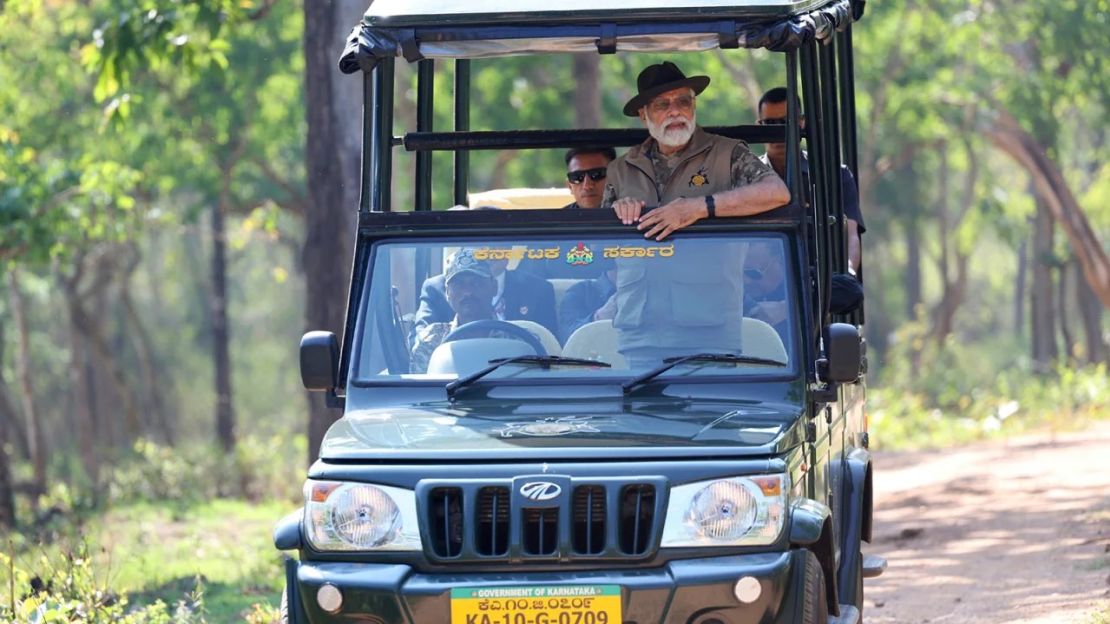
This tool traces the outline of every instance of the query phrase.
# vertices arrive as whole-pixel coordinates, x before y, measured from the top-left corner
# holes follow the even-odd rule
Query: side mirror
[[[825,381],[835,383],[853,383],[859,379],[863,365],[863,343],[862,338],[857,327],[847,323],[834,323],[828,326],[825,337],[825,358],[820,361],[820,370],[821,376]]]
[[[339,346],[335,333],[324,331],[310,331],[303,336],[300,343],[300,369],[303,386],[309,391],[318,391],[331,392],[335,390],[337,383],[337,373],[339,357]]]

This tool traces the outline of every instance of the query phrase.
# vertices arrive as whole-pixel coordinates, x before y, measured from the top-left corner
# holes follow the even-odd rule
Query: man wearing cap
[[[648,67],[637,78],[638,94],[625,105],[624,114],[639,117],[651,136],[609,165],[603,207],[611,206],[626,225],[635,223],[646,238],[661,241],[674,232],[706,217],[755,215],[789,202],[789,190],[770,167],[759,161],[743,142],[706,133],[696,125],[696,97],[709,83],[708,76],[687,77],[674,63],[666,62]],[[703,352],[742,353],[743,266],[747,245],[732,241],[675,241],[673,257],[664,262],[622,257],[617,262],[614,327],[618,330],[618,347],[633,368],[657,367],[665,358]],[[645,206],[656,208],[642,216]]]
[[[489,262],[475,259],[473,250],[463,249],[453,254],[444,273],[446,299],[455,314],[450,322],[434,322],[418,327],[410,359],[410,372],[425,374],[432,354],[450,332],[456,328],[471,322],[496,318],[493,303],[497,287]]]
[[[708,76],[687,76],[672,62],[650,65],[640,73],[637,80],[638,93],[624,107],[624,115],[640,118],[651,137],[609,164],[603,207],[612,207],[624,224],[633,224],[649,238],[662,240],[672,233],[701,219],[719,216],[750,216],[773,209],[790,201],[789,191],[773,170],[753,155],[744,142],[706,133],[696,125],[696,98],[710,83]],[[641,216],[644,206],[656,206],[654,210]]]

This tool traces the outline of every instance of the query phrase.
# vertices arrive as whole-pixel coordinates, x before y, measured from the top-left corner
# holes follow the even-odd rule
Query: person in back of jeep
[[[625,224],[636,224],[646,237],[662,240],[675,231],[704,218],[756,215],[790,202],[789,190],[769,166],[759,161],[744,142],[706,133],[696,125],[696,98],[711,81],[707,76],[686,77],[676,65],[666,62],[647,67],[637,78],[638,94],[624,106],[624,115],[640,118],[652,137],[609,164],[603,207],[611,207]],[[641,217],[644,206],[659,206]]]
[[[674,63],[666,62],[645,68],[637,78],[638,93],[623,107],[626,116],[639,117],[651,136],[609,164],[603,207],[612,208],[625,225],[635,224],[648,240],[662,241],[673,232],[706,217],[756,215],[790,202],[789,190],[771,168],[753,155],[744,142],[706,133],[696,125],[696,98],[711,82],[707,76],[687,77]],[[679,241],[671,261],[652,264],[635,258],[618,260],[615,326],[618,331],[620,349],[633,367],[656,366],[664,358],[704,351],[738,353],[741,349],[744,248],[735,244],[703,245],[683,249]],[[642,216],[645,206],[657,206]]]

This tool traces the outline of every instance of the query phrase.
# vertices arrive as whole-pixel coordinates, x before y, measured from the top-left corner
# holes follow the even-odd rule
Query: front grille
[[[419,487],[423,523],[422,532],[430,542],[424,546],[439,562],[488,561],[516,561],[538,558],[562,560],[640,558],[652,555],[661,530],[662,517],[660,489],[663,480],[584,482],[558,477],[560,494],[552,499],[533,500],[514,490],[523,486],[522,480],[489,483],[437,482]]]

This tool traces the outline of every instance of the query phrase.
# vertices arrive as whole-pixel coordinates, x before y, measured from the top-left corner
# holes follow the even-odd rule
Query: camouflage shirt
[[[732,150],[730,161],[731,165],[731,189],[756,183],[776,174],[772,168],[753,154],[746,144],[738,143]],[[674,170],[682,158],[682,151],[667,156],[660,152],[654,139],[649,139],[645,151],[653,166],[653,180],[658,194],[662,196],[667,183]],[[602,208],[611,208],[613,203],[618,199],[616,189],[611,183],[606,185],[603,197]]]

